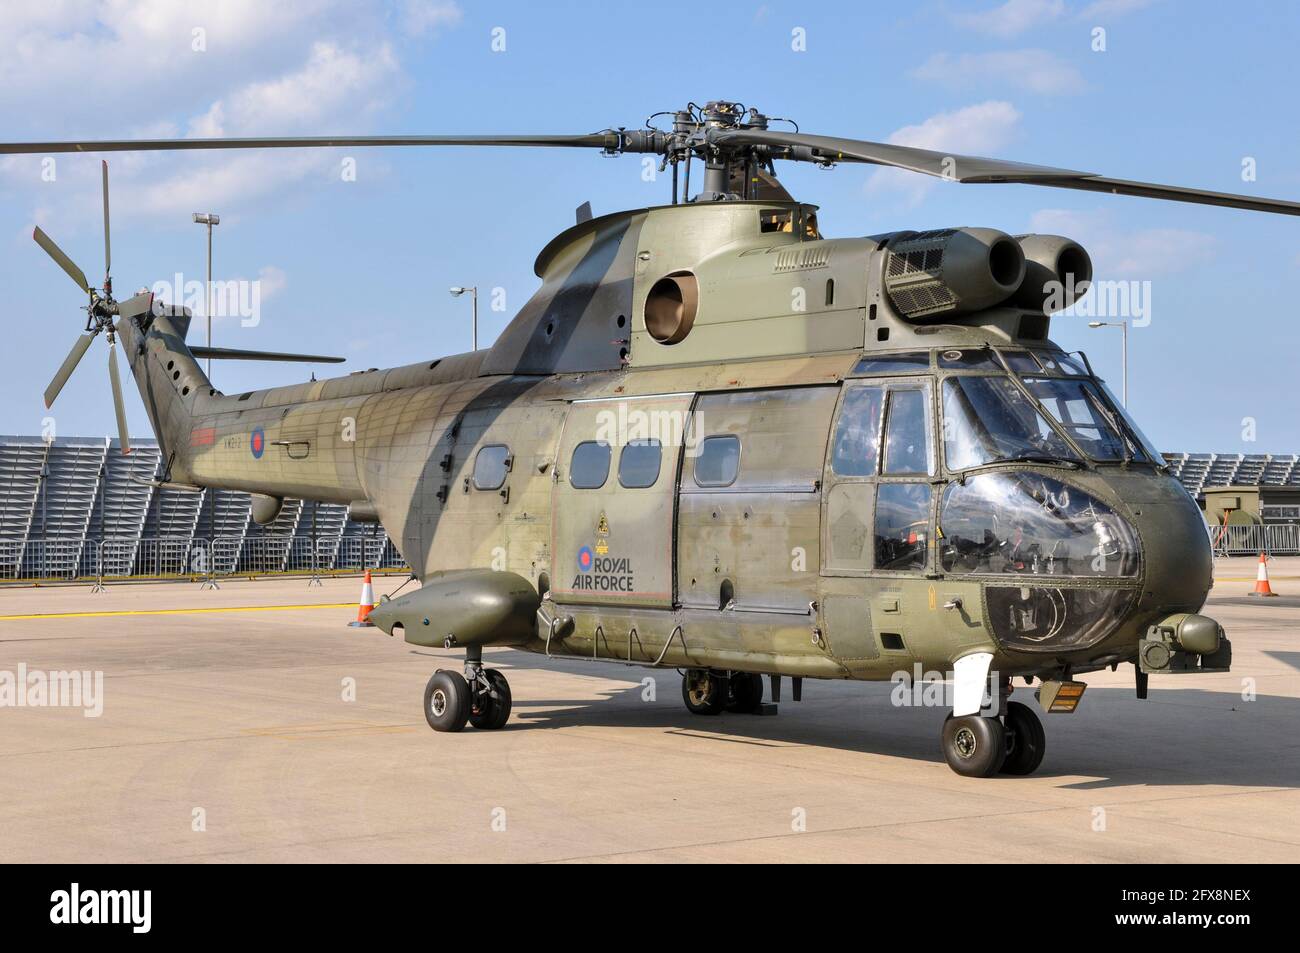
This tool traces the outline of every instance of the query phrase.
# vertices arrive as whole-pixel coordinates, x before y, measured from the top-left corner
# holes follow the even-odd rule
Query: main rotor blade
[[[20,142],[0,143],[0,154],[143,151],[204,150],[225,149],[414,146],[494,146],[616,148],[619,142],[618,133],[610,131],[583,135],[508,135],[486,136],[461,135],[441,136],[353,136],[212,138],[117,140],[93,140],[50,142]]]
[[[83,292],[90,293],[90,287],[84,273],[38,225],[34,230],[33,238],[78,285]]]
[[[885,143],[795,133],[753,130],[724,130],[713,135],[713,142],[748,144],[808,150],[808,156],[793,155],[789,158],[834,161],[855,161],[894,167],[965,183],[1016,183],[1110,193],[1300,216],[1300,202],[1158,184],[1108,178],[1091,173],[982,157],[960,155]]]
[[[45,405],[48,410],[52,405],[95,337],[95,333],[85,333],[79,337],[44,392]]]
[[[329,356],[267,351],[234,349],[200,346],[193,346],[189,348],[195,358],[265,361],[319,363],[343,363],[347,358]]]
[[[804,148],[813,152],[810,158],[831,161],[856,161],[900,168],[920,173],[962,182],[1027,181],[1092,175],[1084,172],[995,159],[960,155],[893,144],[788,132],[737,129],[717,132],[711,137],[713,142],[764,145],[776,147]]]
[[[118,366],[116,358],[116,340],[110,343],[108,355],[108,367],[118,431],[123,454],[129,454],[131,450],[128,434]]]
[[[103,221],[104,229],[105,259],[105,288],[109,285],[109,276],[111,269],[110,225],[109,206],[108,179],[108,168],[107,161],[103,159],[102,164]]]

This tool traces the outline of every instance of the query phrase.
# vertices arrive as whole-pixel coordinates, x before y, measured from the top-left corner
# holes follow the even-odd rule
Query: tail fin
[[[117,332],[123,343],[125,354],[167,467],[166,478],[170,478],[172,466],[183,461],[194,437],[195,405],[199,395],[212,393],[211,383],[185,342],[192,316],[188,309],[164,304],[154,300],[149,308],[135,315],[122,314],[118,319]]]

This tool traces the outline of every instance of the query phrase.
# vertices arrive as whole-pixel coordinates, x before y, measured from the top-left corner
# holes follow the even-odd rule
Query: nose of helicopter
[[[1205,522],[1197,505],[1175,479],[1166,475],[1136,474],[1116,474],[1108,478],[1111,488],[1129,510],[1140,540],[1143,556],[1143,589],[1138,604],[1139,611],[1178,613],[1199,611],[1212,585],[1212,552]]]

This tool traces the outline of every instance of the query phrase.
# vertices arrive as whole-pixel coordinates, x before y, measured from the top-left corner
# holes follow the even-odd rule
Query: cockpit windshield
[[[943,384],[944,441],[947,464],[951,470],[964,470],[997,462],[1018,460],[1044,462],[1058,460],[1078,462],[1078,456],[1010,378],[999,376],[960,376],[947,378]]]
[[[1025,376],[1023,380],[1025,386],[1088,457],[1100,461],[1148,460],[1148,452],[1126,433],[1112,404],[1103,397],[1096,384],[1090,380]]]

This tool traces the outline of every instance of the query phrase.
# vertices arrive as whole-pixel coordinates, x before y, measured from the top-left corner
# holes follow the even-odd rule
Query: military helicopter
[[[1229,670],[1232,648],[1219,623],[1199,613],[1211,584],[1211,552],[1199,509],[1082,354],[1067,354],[1049,339],[1050,315],[1086,292],[1093,272],[1087,251],[1069,238],[965,227],[830,239],[819,232],[816,206],[793,199],[774,174],[777,161],[886,165],[964,183],[1020,183],[1300,215],[1293,202],[1116,179],[1076,171],[807,133],[737,102],[717,101],[651,116],[643,126],[572,135],[176,139],[6,143],[0,153],[395,146],[542,147],[657,156],[673,182],[670,204],[592,217],[588,206],[536,258],[540,287],[489,349],[231,396],[214,389],[197,358],[295,359],[302,356],[189,346],[190,311],[144,293],[117,302],[109,273],[107,169],[104,173],[105,279],[100,290],[38,227],[34,237],[89,297],[87,326],[44,395],[51,404],[96,335],[108,337],[110,378],[123,449],[129,448],[114,349],[119,339],[167,463],[163,485],[250,491],[256,521],[273,521],[285,496],[350,504],[352,518],[383,522],[422,587],[381,603],[370,619],[413,645],[465,650],[464,671],[437,670],[424,691],[424,716],[435,731],[502,728],[512,709],[507,679],[483,663],[484,646],[681,670],[684,704],[695,715],[771,710],[786,676],[798,701],[804,679],[919,680],[934,671],[951,679],[951,710],[940,738],[946,762],[961,775],[1030,774],[1042,762],[1045,732],[1031,706],[1010,699],[1014,677],[1032,685],[1046,712],[1074,712],[1089,672],[1133,663],[1137,696],[1145,698],[1149,675]]]

